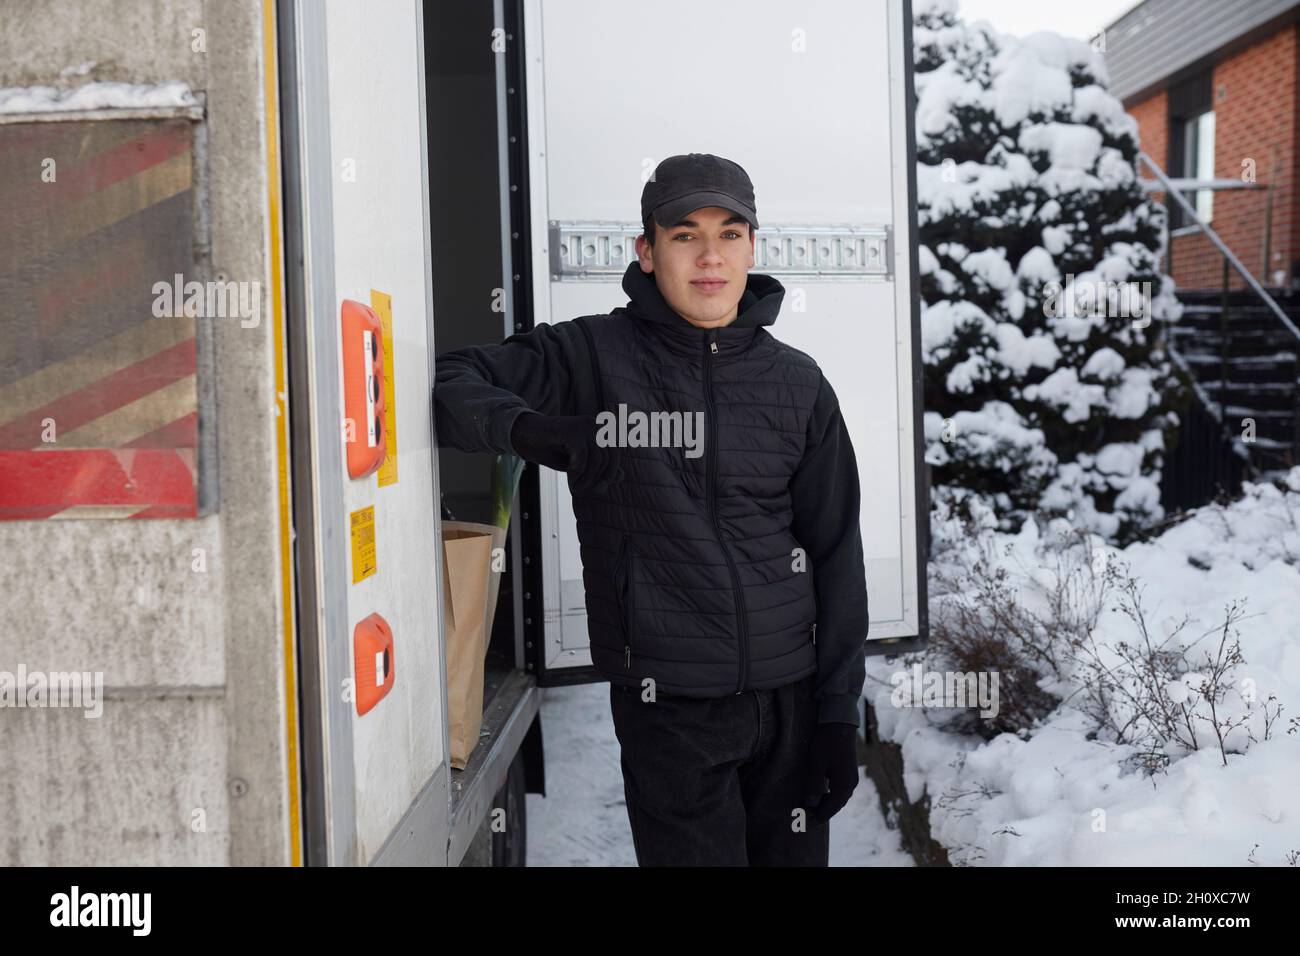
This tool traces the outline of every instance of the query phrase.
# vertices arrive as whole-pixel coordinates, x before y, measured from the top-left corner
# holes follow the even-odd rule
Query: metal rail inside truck
[[[564,475],[529,463],[507,501],[509,517],[483,680],[482,729],[462,770],[450,763],[443,520],[485,521],[492,510],[492,458],[437,447],[430,402],[436,353],[627,304],[618,280],[634,253],[643,178],[668,154],[706,151],[738,159],[755,179],[763,215],[753,271],[777,276],[788,290],[775,336],[813,355],[835,386],[860,464],[871,652],[907,650],[926,636],[910,6],[906,0],[657,0],[651,5],[599,0],[51,0],[35,18],[20,0],[0,0],[0,167],[8,237],[1,241],[0,522],[6,631],[0,670],[102,675],[102,712],[28,705],[0,709],[0,750],[15,773],[0,788],[0,861],[9,864],[516,865],[525,859],[525,793],[546,793],[541,700],[546,686],[600,681],[590,662],[575,522]],[[749,93],[718,123],[716,92],[739,72]]]

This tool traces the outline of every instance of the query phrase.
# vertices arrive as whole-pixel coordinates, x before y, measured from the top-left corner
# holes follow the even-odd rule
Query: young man
[[[845,805],[858,780],[855,740],[868,625],[856,458],[834,392],[811,357],[769,335],[785,294],[773,277],[752,273],[757,216],[751,182],[741,166],[714,155],[693,153],[664,159],[642,193],[643,236],[622,281],[630,303],[609,313],[538,326],[495,345],[459,349],[436,356],[434,407],[438,443],[470,451],[510,452],[567,473],[579,535],[593,665],[608,680],[636,858],[643,865],[827,865],[830,817]]]

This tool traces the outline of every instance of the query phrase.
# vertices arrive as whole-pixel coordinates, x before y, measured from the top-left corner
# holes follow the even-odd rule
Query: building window
[[[1189,178],[1214,179],[1214,146],[1215,114],[1211,109],[1183,122],[1184,161],[1182,175]],[[1199,218],[1207,224],[1212,221],[1213,201],[1213,191],[1209,189],[1200,189],[1183,194],[1196,210]]]
[[[1168,121],[1169,143],[1168,170],[1171,176],[1195,179],[1210,179],[1214,177],[1214,162],[1215,116],[1213,102],[1212,71],[1202,70],[1171,86],[1168,93]],[[1202,221],[1209,223],[1213,213],[1213,191],[1208,189],[1185,191],[1183,195]],[[1167,201],[1170,229],[1193,226],[1193,220],[1171,196]]]

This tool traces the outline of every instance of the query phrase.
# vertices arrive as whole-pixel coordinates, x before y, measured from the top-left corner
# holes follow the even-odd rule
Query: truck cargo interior
[[[498,309],[504,269],[502,187],[498,157],[497,57],[487,39],[492,35],[494,14],[491,3],[454,2],[424,4],[426,48],[426,109],[428,145],[431,261],[435,353],[468,345],[497,343],[523,325],[523,316]],[[521,481],[505,543],[506,556],[488,647],[485,670],[483,739],[464,771],[453,770],[453,779],[474,772],[501,723],[515,710],[525,669],[516,586],[517,521],[514,515],[526,495]],[[490,524],[494,513],[493,482],[497,455],[440,448],[437,453],[442,519]],[[540,783],[528,789],[540,792]]]

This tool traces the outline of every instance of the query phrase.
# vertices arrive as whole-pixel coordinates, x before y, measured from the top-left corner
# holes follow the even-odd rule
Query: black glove
[[[827,821],[845,805],[858,784],[856,741],[857,725],[841,722],[819,723],[814,732],[808,764],[805,792],[805,804],[810,816],[822,822]],[[826,787],[829,779],[829,793]]]
[[[529,410],[516,417],[510,433],[510,442],[516,453],[525,459],[569,474],[570,489],[575,494],[596,492],[622,476],[617,447],[601,447],[596,441],[597,427],[594,415],[548,416]]]

